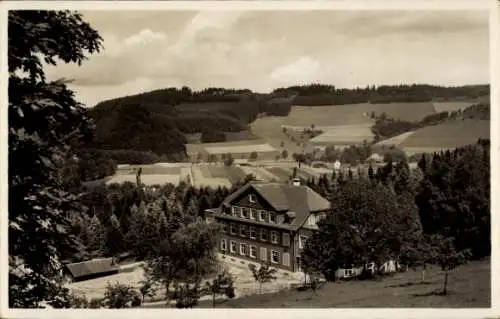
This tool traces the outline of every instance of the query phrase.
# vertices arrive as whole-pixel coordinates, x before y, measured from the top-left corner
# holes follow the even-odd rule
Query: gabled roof
[[[119,270],[118,266],[113,264],[113,258],[104,258],[100,259],[95,259],[87,261],[75,263],[67,264],[66,266],[72,276],[76,278],[93,274],[105,273]]]
[[[294,228],[300,227],[305,221],[310,212],[325,211],[331,207],[329,201],[321,196],[310,188],[304,185],[297,186],[277,183],[260,183],[250,182],[232,194],[224,200],[222,205],[230,205],[230,203],[244,193],[249,189],[253,189],[257,193],[273,207],[277,212],[285,212],[290,211],[295,212],[296,217],[290,225]]]

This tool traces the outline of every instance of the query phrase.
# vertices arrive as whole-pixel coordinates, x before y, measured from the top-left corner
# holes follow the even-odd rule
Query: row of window
[[[263,210],[259,210],[251,208],[244,207],[232,206],[231,208],[231,212],[232,216],[237,217],[248,219],[261,221],[263,222],[276,223],[276,213]]]
[[[266,247],[261,247],[259,252],[256,245],[251,245],[244,243],[237,243],[236,241],[232,240],[229,241],[229,248],[227,245],[227,239],[221,239],[220,248],[222,252],[227,252],[228,248],[230,253],[257,259],[257,258],[263,261],[267,261],[268,257],[270,262],[274,264],[281,264],[288,267],[290,266],[290,253],[285,253],[281,256],[280,252],[276,250],[270,250],[269,255]],[[256,255],[259,253],[259,257]]]
[[[257,230],[255,227],[243,225],[238,225],[231,223],[229,225],[229,233],[232,235],[238,235],[242,237],[248,237],[252,239],[257,239]],[[259,239],[264,242],[269,241],[274,244],[279,244],[279,233],[276,231],[269,231],[269,232],[265,229],[260,229],[259,234]],[[283,233],[283,239],[282,241],[284,246],[290,246],[290,235],[287,233]],[[226,234],[228,231],[228,224],[223,224],[222,231]]]

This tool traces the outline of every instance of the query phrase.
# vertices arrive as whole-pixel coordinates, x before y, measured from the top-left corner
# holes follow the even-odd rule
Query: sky
[[[90,107],[103,100],[162,88],[188,86],[196,90],[209,87],[246,88],[260,92],[268,92],[278,87],[312,83],[332,84],[339,88],[372,85],[424,83],[442,85],[489,84],[489,36],[487,11],[340,11],[221,11],[82,11],[83,16],[104,39],[102,52],[94,54],[81,66],[60,64],[46,69],[50,79],[65,78],[74,80],[70,85],[79,101]]]

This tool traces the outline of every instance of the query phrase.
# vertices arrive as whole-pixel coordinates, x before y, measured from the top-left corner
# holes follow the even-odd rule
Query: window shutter
[[[287,246],[286,247],[290,246],[290,234],[288,233],[283,233],[282,239],[283,241],[283,246]]]
[[[286,266],[290,266],[290,254],[288,253],[283,253],[283,265]]]
[[[267,261],[267,249],[265,247],[261,247],[260,250],[260,259],[263,261]]]

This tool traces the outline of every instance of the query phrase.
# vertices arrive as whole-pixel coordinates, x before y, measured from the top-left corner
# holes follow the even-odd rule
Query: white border
[[[500,1],[492,0],[340,0],[333,1],[170,1],[0,1],[0,37],[4,42],[0,45],[1,55],[0,97],[1,101],[0,128],[4,134],[1,135],[2,151],[0,155],[1,178],[0,187],[0,226],[5,229],[8,223],[7,201],[8,197],[7,160],[7,82],[8,78],[7,63],[7,9],[60,9],[85,10],[205,10],[388,10],[490,10],[490,69],[492,106],[496,106],[500,103],[498,72],[500,65],[498,61],[500,36],[499,27],[499,19]],[[384,318],[392,317],[413,318],[431,317],[444,318],[480,318],[500,315],[498,275],[492,270],[492,301],[490,309],[388,309],[380,308],[358,309],[314,309],[308,310],[276,309],[254,310],[234,309],[195,309],[189,310],[159,309],[99,310],[86,309],[82,310],[16,310],[7,308],[8,292],[6,285],[8,264],[7,231],[0,231],[1,258],[0,263],[1,306],[0,318],[57,318],[80,317],[84,318],[95,317],[117,318],[122,317],[140,318],[165,317],[194,318],[212,316],[243,319],[247,318],[283,316],[294,318],[308,317],[313,318],[351,318],[355,317]],[[492,179],[491,194],[499,194],[498,177],[498,168],[494,165],[500,162],[498,158],[500,129],[496,124],[499,114],[498,108],[492,107],[491,122],[491,173]],[[499,224],[498,217],[493,212],[498,204],[496,197],[492,196],[492,212],[491,216],[492,242],[491,269],[499,269],[496,249],[499,245],[500,235],[494,226]]]

